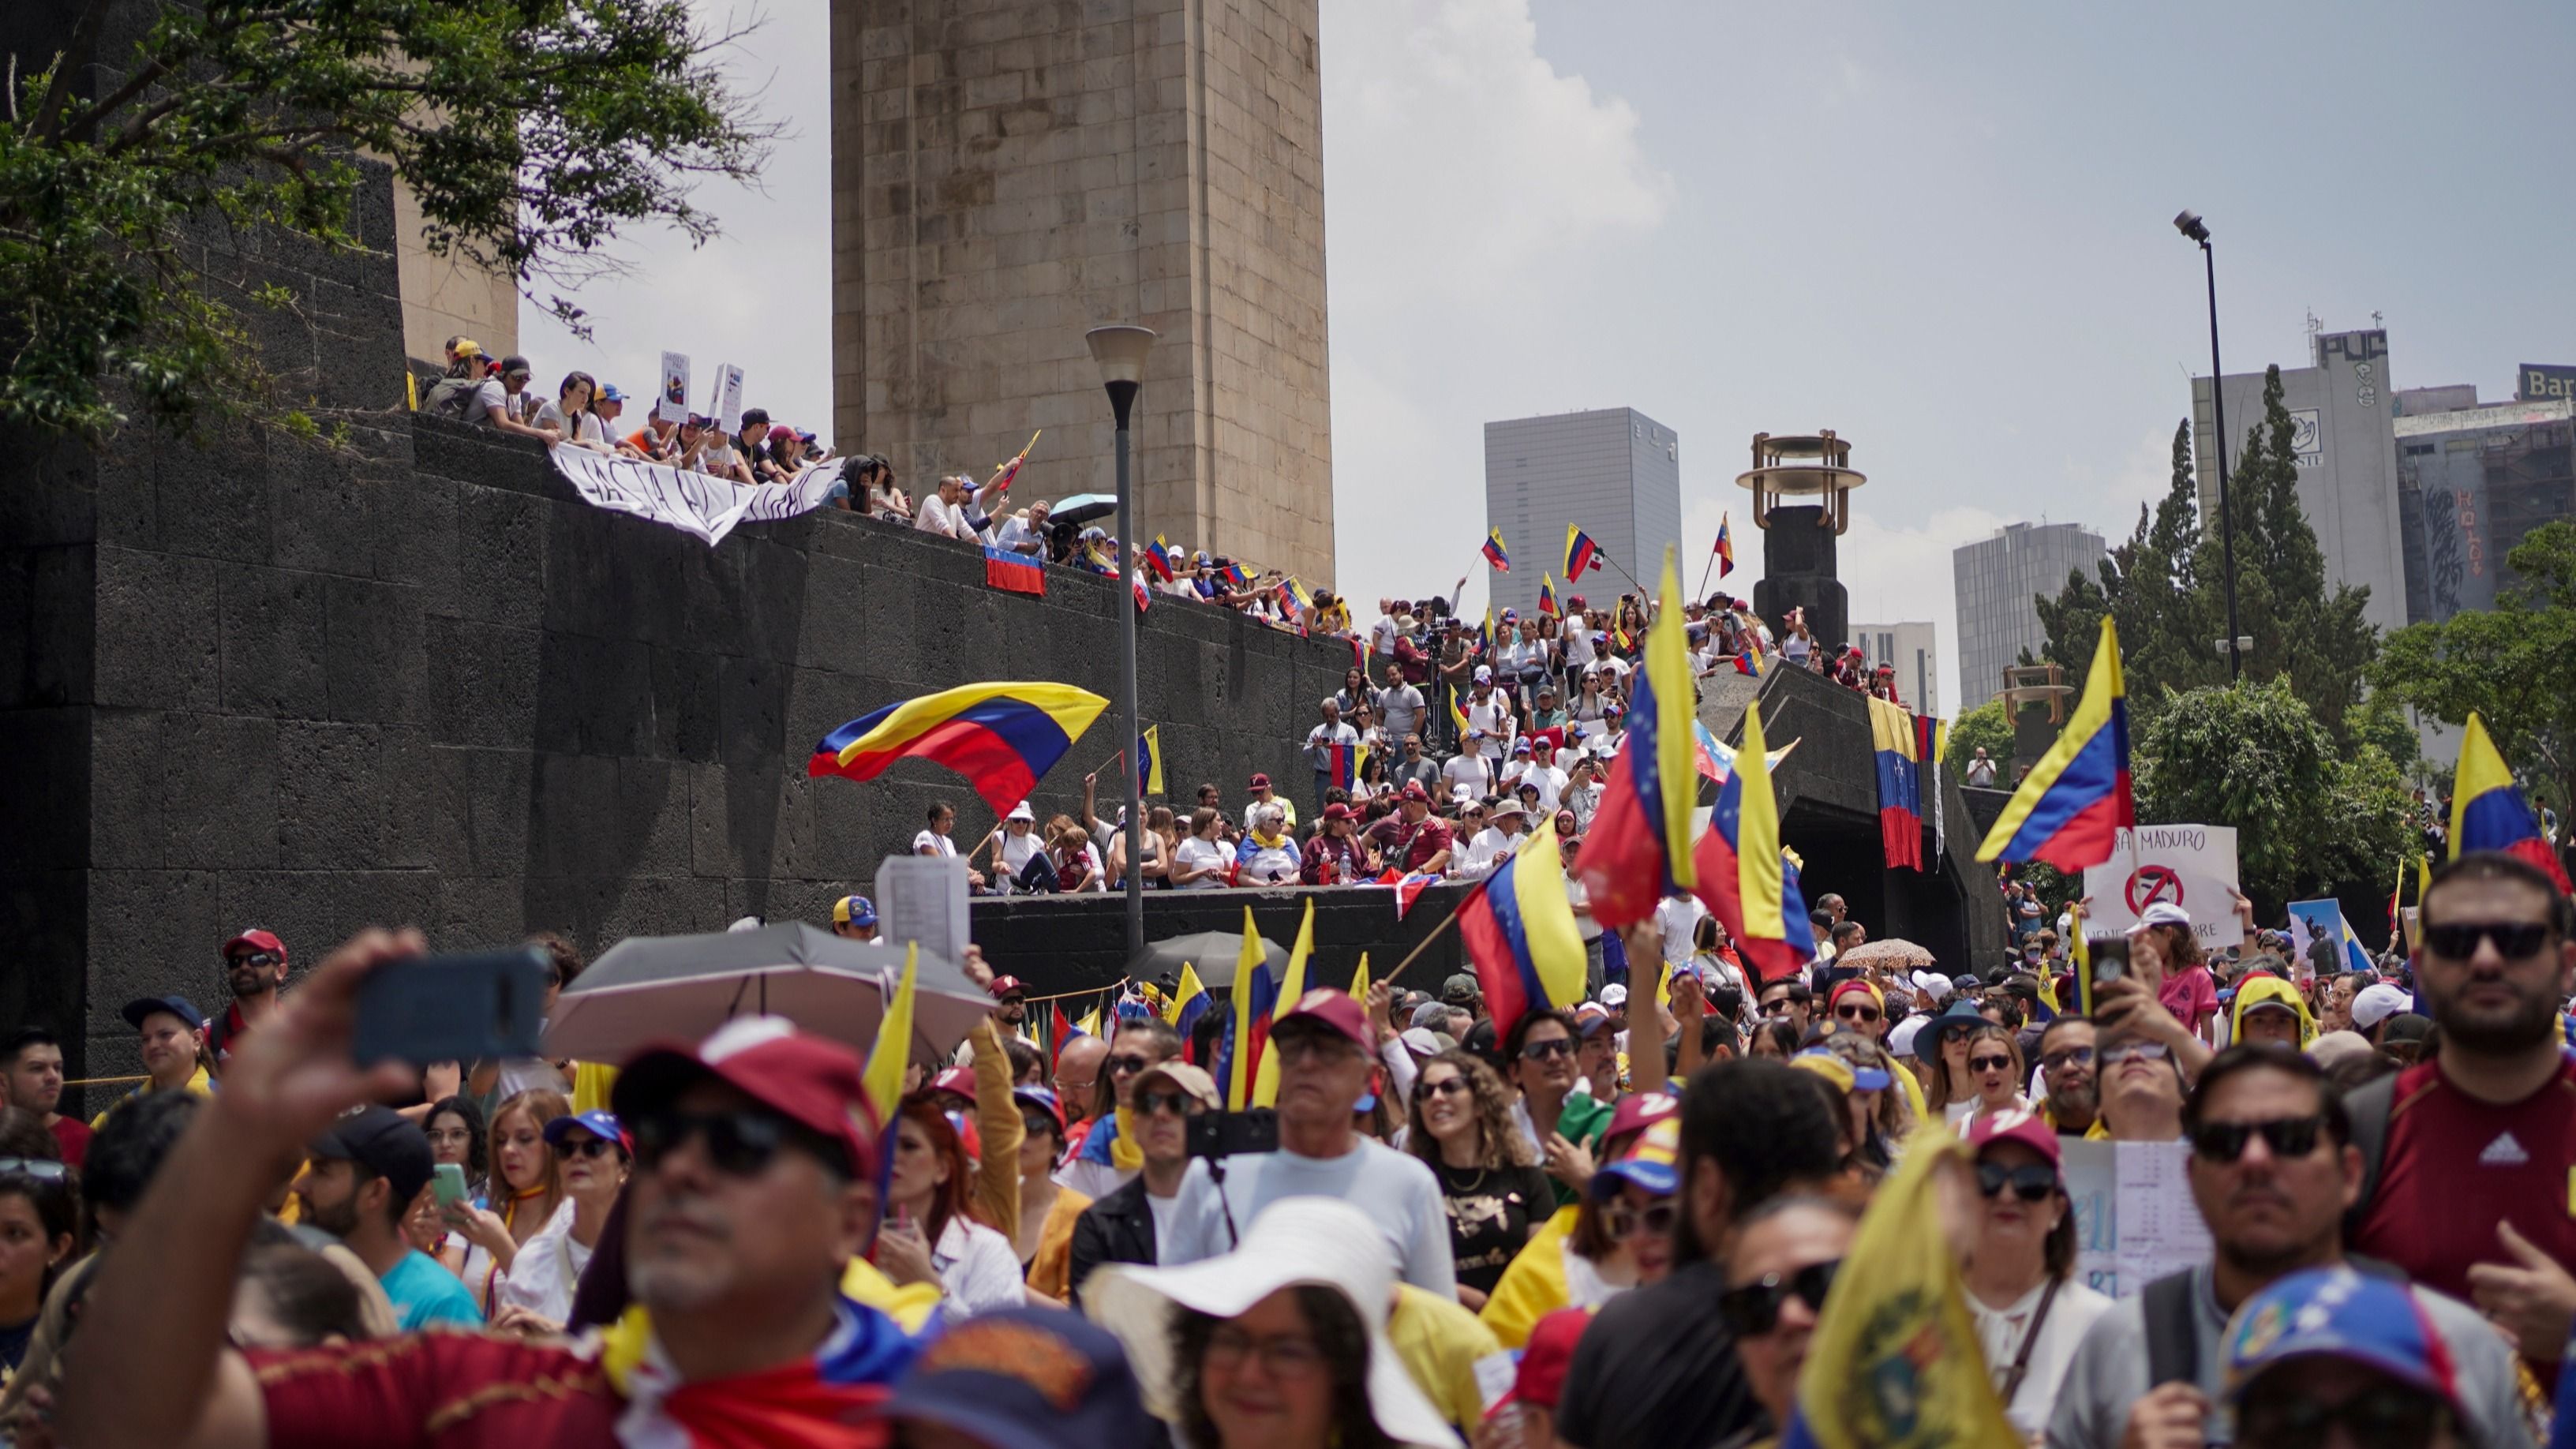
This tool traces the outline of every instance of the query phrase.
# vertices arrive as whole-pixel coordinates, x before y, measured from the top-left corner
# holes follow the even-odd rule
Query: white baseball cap
[[[1625,985],[1613,982],[1604,986],[1599,996],[1602,1005],[1614,1009],[1625,1005],[1629,997],[1628,989]]]
[[[2170,902],[2159,901],[2149,905],[2140,915],[2138,924],[2141,928],[2162,925],[2170,925],[2189,928],[2192,923],[2190,915],[2180,906]]]
[[[2364,989],[2353,1001],[2350,1014],[2357,1027],[2369,1028],[2390,1017],[2410,1010],[2412,998],[2406,990],[2392,983],[2378,982]]]

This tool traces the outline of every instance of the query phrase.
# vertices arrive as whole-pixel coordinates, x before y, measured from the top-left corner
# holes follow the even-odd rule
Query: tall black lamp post
[[[1140,391],[1146,358],[1157,334],[1143,326],[1121,324],[1092,328],[1085,334],[1115,417],[1115,439],[1118,557],[1122,589],[1135,578],[1136,556],[1131,473],[1131,410]],[[1142,731],[1138,693],[1138,617],[1132,601],[1122,600],[1121,711],[1126,730],[1125,891],[1128,951],[1131,957],[1144,948],[1141,852],[1143,777],[1137,750]]]
[[[2211,233],[2201,217],[2187,209],[2177,215],[2173,223],[2183,235],[2197,243],[2204,254],[2212,353],[2211,383],[2223,549],[2224,591],[2227,615],[2227,637],[2222,643],[2229,660],[2231,684],[2241,679],[2242,650],[2246,641],[2239,628],[2227,457],[2227,429],[2225,419]]]

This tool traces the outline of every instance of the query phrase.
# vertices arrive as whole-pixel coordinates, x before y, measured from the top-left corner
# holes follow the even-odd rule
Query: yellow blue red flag
[[[2570,888],[2569,878],[2540,832],[2533,813],[2477,711],[2469,713],[2455,770],[2450,833],[2450,859],[2470,851],[2500,851],[2520,857],[2552,876],[2562,892]]]
[[[841,725],[819,741],[809,761],[808,776],[837,775],[860,782],[875,778],[897,758],[922,757],[965,776],[980,798],[999,816],[1032,793],[1038,781],[1105,710],[1106,698],[1072,686],[1041,682],[982,682],[902,701]]]
[[[1601,560],[1599,546],[1585,533],[1573,524],[1568,524],[1564,564],[1569,586],[1579,583],[1584,572],[1600,566]]]
[[[1294,1003],[1302,999],[1306,989],[1307,967],[1313,944],[1314,904],[1311,894],[1306,900],[1304,913],[1276,999]],[[1275,1055],[1264,1050],[1255,1070],[1249,1105],[1255,1108],[1275,1108],[1279,1084],[1279,1064]]]
[[[1914,717],[1900,704],[1874,697],[1867,699],[1874,745],[1879,822],[1881,826],[1884,864],[1890,869],[1902,866],[1923,870],[1921,779],[1921,744]]]
[[[1614,762],[1598,811],[1577,858],[1577,871],[1588,892],[1591,912],[1602,927],[1614,930],[1652,915],[1664,896],[1690,890],[1697,883],[1689,832],[1698,783],[1694,765],[1694,695],[1678,576],[1672,550],[1668,546],[1660,583],[1661,612],[1649,628],[1643,667],[1635,671],[1626,738]]]
[[[2118,829],[2135,826],[2123,673],[2115,622],[2106,614],[2081,700],[2057,741],[2024,778],[1976,853],[1977,861],[2044,862],[2064,872],[2077,872],[2110,859]]]
[[[1570,1008],[1581,999],[1586,985],[1587,951],[1570,906],[1553,816],[1547,816],[1520,847],[1458,907],[1458,928],[1498,1035],[1506,1035],[1523,1012],[1534,1009]]]
[[[1714,548],[1714,552],[1719,564],[1719,577],[1722,581],[1732,572],[1735,565],[1730,535],[1728,515],[1723,513]]]
[[[1693,893],[1721,919],[1743,962],[1765,983],[1791,973],[1815,955],[1814,934],[1795,869],[1782,848],[1777,805],[1756,702],[1746,707],[1743,737],[1704,834],[1695,848],[1696,884]]]
[[[1510,565],[1507,548],[1499,529],[1489,531],[1488,539],[1482,547],[1481,552],[1492,568],[1498,571],[1509,571]]]
[[[869,1107],[879,1123],[891,1123],[901,1100],[912,1038],[918,970],[918,942],[907,943],[905,963],[899,980],[887,1001],[864,1069],[863,1088]]]
[[[1249,906],[1245,906],[1243,939],[1231,992],[1231,1011],[1214,1076],[1224,1091],[1228,1110],[1239,1111],[1247,1109],[1259,1062],[1265,1051],[1278,989],[1266,966],[1266,954],[1255,927]]]

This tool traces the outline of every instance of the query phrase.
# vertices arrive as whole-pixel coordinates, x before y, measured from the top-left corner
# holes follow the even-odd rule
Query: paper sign
[[[2087,1285],[2114,1298],[2133,1296],[2149,1281],[2207,1260],[2212,1244],[2189,1188],[2187,1143],[2130,1143],[2069,1139],[2062,1141],[2062,1174],[2075,1210],[2077,1230],[2077,1273]]]
[[[687,420],[690,385],[690,360],[686,355],[668,351],[661,353],[660,388],[656,405],[656,415],[660,420],[677,424]]]
[[[2091,934],[2118,934],[2135,925],[2148,906],[2161,902],[2178,905],[2191,916],[2195,935],[2203,951],[2242,944],[2245,935],[2230,892],[2238,880],[2237,833],[2234,827],[2191,825],[2145,825],[2118,832],[2110,861],[2084,871],[2084,891],[2092,898],[2086,925]]]
[[[739,434],[742,403],[743,370],[737,366],[726,364],[720,366],[717,372],[712,414],[717,420],[718,430],[730,437]]]
[[[917,940],[923,956],[957,966],[970,939],[968,921],[968,866],[960,856],[914,856],[884,857],[874,882],[875,900],[880,916],[880,940],[899,945]]]

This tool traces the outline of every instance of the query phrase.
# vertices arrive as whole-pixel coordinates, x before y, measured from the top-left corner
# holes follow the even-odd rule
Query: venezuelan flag
[[[1913,717],[1898,704],[1873,697],[1867,700],[1874,745],[1879,813],[1885,866],[1923,869],[1919,741]]]
[[[1814,934],[1794,869],[1787,860],[1780,840],[1778,812],[1756,704],[1746,707],[1743,743],[1737,747],[1733,770],[1720,791],[1708,828],[1695,849],[1697,882],[1693,892],[1721,919],[1743,962],[1765,983],[1790,973],[1815,955]]]
[[[1834,1278],[1798,1380],[1794,1412],[1780,1443],[1817,1449],[1869,1449],[1902,1444],[2012,1446],[2019,1442],[1997,1398],[1967,1301],[1957,1257],[1946,1242],[1941,1197],[1943,1172],[1971,1158],[1961,1137],[1936,1130],[1916,1133],[1892,1174],[1878,1189]]]
[[[983,548],[988,586],[1044,598],[1046,592],[1043,566],[1037,557],[986,544]]]
[[[1367,748],[1354,744],[1335,743],[1327,746],[1328,765],[1327,785],[1348,791],[1354,788],[1368,755]]]
[[[1734,669],[1740,674],[1760,679],[1762,673],[1762,666],[1758,652],[1748,650],[1734,657],[1732,661]]]
[[[1220,1049],[1215,1079],[1225,1092],[1228,1110],[1245,1111],[1265,1050],[1279,987],[1267,970],[1266,957],[1249,908],[1245,906],[1243,942],[1230,995],[1232,1011]]]
[[[962,774],[998,816],[1032,793],[1037,783],[1108,705],[1104,698],[1073,686],[1044,682],[982,682],[896,703],[840,726],[818,742],[808,766],[808,776],[837,775],[857,781],[872,780],[897,758],[916,755]]]
[[[912,1039],[918,971],[918,942],[908,943],[904,968],[887,1002],[864,1069],[863,1088],[868,1106],[880,1124],[892,1122],[900,1103]]]
[[[1562,861],[1552,815],[1458,907],[1458,927],[1498,1034],[1506,1035],[1526,1010],[1569,1007],[1580,1000],[1586,985],[1587,955],[1565,888]]]
[[[1660,582],[1661,612],[1648,633],[1644,666],[1635,672],[1626,741],[1616,758],[1596,815],[1577,860],[1577,870],[1588,891],[1592,914],[1605,929],[1615,929],[1651,916],[1664,896],[1692,889],[1696,882],[1689,829],[1698,786],[1693,766],[1694,703],[1683,612],[1673,551],[1668,547]]]
[[[1537,609],[1540,616],[1546,618],[1561,618],[1561,610],[1552,575],[1543,572],[1542,585],[1538,596]]]
[[[1136,758],[1140,763],[1141,795],[1159,795],[1165,793],[1163,762],[1159,746],[1159,724],[1145,728],[1138,738]]]
[[[2070,873],[2110,859],[2118,829],[2135,826],[2123,673],[2115,622],[2106,614],[2082,699],[2058,740],[2026,776],[1978,850],[1977,861],[2043,862]]]
[[[988,486],[1000,491],[1006,491],[1015,480],[1029,453],[1042,433],[1042,429],[1033,433],[1029,442],[1015,457],[997,466],[996,476]]]
[[[2500,851],[2520,857],[2549,874],[2563,892],[2569,889],[2569,877],[2538,830],[2534,815],[2477,712],[2470,712],[2454,776],[2454,800],[2450,824],[2450,859],[2471,851]]]
[[[1564,560],[1564,569],[1570,586],[1580,581],[1584,571],[1601,566],[1600,552],[1597,544],[1575,525],[1568,524]]]
[[[1450,711],[1458,738],[1463,745],[1471,729],[1465,695],[1452,685],[1449,694]]]
[[[1719,563],[1719,576],[1721,581],[1730,574],[1735,566],[1729,527],[1729,516],[1723,512],[1713,551]]]
[[[1693,765],[1698,774],[1714,783],[1722,784],[1728,772],[1720,763],[1721,756],[1731,759],[1731,752],[1717,740],[1705,724],[1694,717],[1692,721]]]
[[[1510,565],[1507,549],[1499,529],[1489,531],[1489,537],[1482,547],[1481,552],[1492,568],[1498,571],[1509,571]]]
[[[1311,894],[1307,899],[1299,930],[1292,947],[1277,999],[1293,1003],[1300,1002],[1306,993],[1307,969],[1313,946],[1314,903]],[[1279,1085],[1279,1060],[1265,1050],[1255,1070],[1250,1102],[1254,1108],[1275,1108]]]
[[[1175,572],[1170,545],[1164,535],[1158,534],[1152,546],[1145,550],[1145,561],[1161,582],[1169,583],[1175,578]]]

